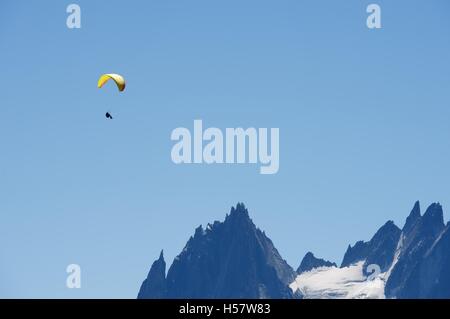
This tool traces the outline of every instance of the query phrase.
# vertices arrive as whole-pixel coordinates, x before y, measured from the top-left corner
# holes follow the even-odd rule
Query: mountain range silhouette
[[[159,257],[152,265],[147,277],[143,282],[138,294],[138,299],[183,298],[244,298],[257,299],[274,298],[279,299],[304,298],[450,298],[450,223],[444,224],[442,206],[438,203],[432,203],[422,216],[419,202],[416,202],[404,225],[401,229],[391,221],[386,222],[373,236],[369,241],[358,241],[353,246],[349,245],[339,267],[334,263],[314,256],[311,251],[306,254],[296,271],[283,259],[266,234],[255,226],[244,204],[238,203],[225,218],[223,222],[216,221],[205,228],[199,226],[190,238],[182,251],[174,260],[166,274],[166,264],[162,250]],[[373,264],[380,270],[375,282],[364,282],[371,274],[370,268]],[[349,277],[348,273],[357,274],[356,280]],[[349,287],[355,287],[353,292],[349,293]]]

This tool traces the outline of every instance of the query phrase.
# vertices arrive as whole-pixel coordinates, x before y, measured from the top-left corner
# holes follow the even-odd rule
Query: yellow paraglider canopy
[[[101,88],[105,83],[111,79],[115,82],[120,92],[124,90],[126,85],[125,80],[121,75],[117,74],[104,74],[99,78],[98,83],[98,88]]]

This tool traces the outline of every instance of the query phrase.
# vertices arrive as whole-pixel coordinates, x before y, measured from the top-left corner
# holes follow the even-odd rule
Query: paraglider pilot
[[[99,78],[97,86],[98,88],[102,88],[104,84],[110,80],[111,79],[115,82],[119,91],[120,92],[124,91],[126,85],[125,80],[122,75],[112,73],[110,74],[104,74]],[[113,119],[113,118],[109,112],[106,112],[105,117],[108,119]]]

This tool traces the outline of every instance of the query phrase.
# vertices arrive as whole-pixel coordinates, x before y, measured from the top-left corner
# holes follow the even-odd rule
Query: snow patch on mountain
[[[384,281],[387,282],[392,272],[392,271],[398,262],[404,245],[404,234],[401,234],[394,256],[393,260],[391,265],[384,275]]]
[[[340,299],[384,299],[385,273],[381,273],[374,278],[370,280],[363,274],[364,260],[346,267],[341,268],[333,267],[319,267],[303,273],[296,277],[295,281],[290,284],[290,288],[295,292],[299,290],[305,299],[327,299],[331,298]]]

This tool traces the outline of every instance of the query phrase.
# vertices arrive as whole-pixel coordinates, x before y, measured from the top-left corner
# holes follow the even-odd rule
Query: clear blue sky
[[[308,250],[339,263],[348,244],[369,237],[390,218],[401,227],[415,200],[421,200],[423,209],[434,200],[442,203],[448,220],[450,171],[450,3],[446,0],[423,1],[297,1],[76,1],[82,8],[82,29],[73,31],[66,27],[66,7],[70,1],[2,1],[0,5],[0,263],[0,297],[135,297],[152,263],[163,247],[169,266],[197,225],[222,219],[239,200],[245,203],[255,223],[269,235],[284,258],[295,268]],[[255,165],[174,165],[170,159],[170,131],[179,126],[192,127],[194,119],[202,119],[205,126],[228,127],[280,127],[280,172],[275,175],[260,175]],[[110,86],[101,91],[96,88],[97,77],[104,72],[122,73],[129,83],[125,93],[119,94]],[[366,29],[366,6],[373,2],[382,5],[382,30]],[[76,263],[82,267],[82,289],[69,291],[65,286],[67,264]],[[117,119],[106,121],[104,111],[111,110]]]

